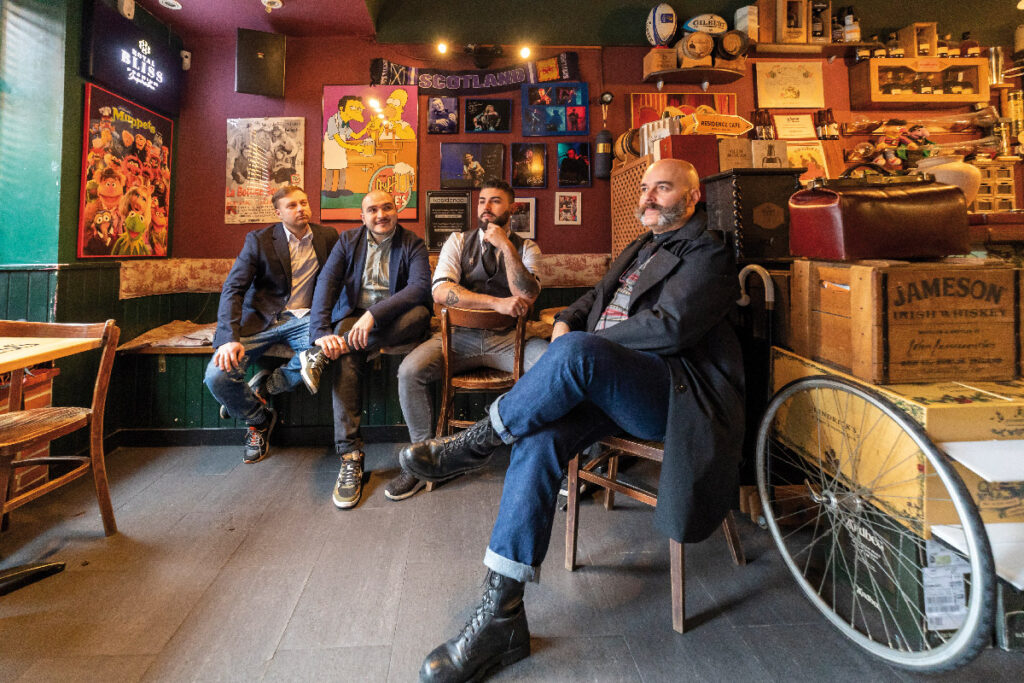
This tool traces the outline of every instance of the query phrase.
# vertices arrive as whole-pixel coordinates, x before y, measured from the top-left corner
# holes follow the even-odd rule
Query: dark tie
[[[488,276],[493,276],[497,269],[497,258],[495,246],[487,242],[483,242],[482,264]]]

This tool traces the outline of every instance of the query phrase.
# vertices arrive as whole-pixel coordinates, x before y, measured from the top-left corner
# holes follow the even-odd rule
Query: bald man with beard
[[[530,639],[524,605],[524,583],[537,580],[548,545],[561,478],[571,457],[601,438],[624,432],[638,438],[666,443],[654,526],[670,538],[687,543],[703,540],[718,527],[735,499],[744,426],[744,390],[742,361],[738,341],[727,317],[740,293],[732,252],[715,233],[707,232],[696,169],[684,160],[663,160],[651,165],[642,178],[636,217],[648,230],[623,250],[601,282],[557,317],[549,348],[515,386],[490,406],[488,417],[458,435],[414,444],[400,452],[401,466],[423,480],[438,481],[485,466],[497,445],[512,444],[498,515],[483,562],[488,569],[483,598],[466,629],[428,654],[420,671],[420,681],[466,681],[496,666],[508,665],[529,655]]]

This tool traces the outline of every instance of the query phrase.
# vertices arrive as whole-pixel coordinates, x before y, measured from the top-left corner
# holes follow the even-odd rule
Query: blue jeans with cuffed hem
[[[522,581],[536,580],[548,547],[561,478],[571,458],[598,439],[621,432],[648,440],[664,440],[671,386],[670,370],[665,360],[656,354],[628,349],[592,333],[570,332],[551,343],[547,350],[514,387],[491,406],[491,424],[506,443],[512,443],[510,464],[505,477],[501,503],[485,558],[485,565],[498,573]]]
[[[204,382],[218,402],[224,406],[231,417],[242,420],[249,424],[263,423],[266,408],[249,387],[245,379],[246,367],[264,354],[273,344],[286,343],[296,352],[287,363],[276,369],[266,383],[269,393],[283,393],[296,387],[301,381],[299,353],[309,347],[309,315],[297,319],[287,312],[281,314],[276,322],[265,330],[239,340],[246,349],[238,368],[226,372],[217,367],[211,359],[206,370]]]

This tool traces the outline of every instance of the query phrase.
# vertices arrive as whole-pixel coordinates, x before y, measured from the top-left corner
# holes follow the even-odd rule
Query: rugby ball
[[[698,15],[689,19],[683,24],[683,28],[687,31],[694,32],[702,32],[714,35],[724,33],[729,29],[726,20],[719,15],[707,13]]]
[[[650,10],[646,20],[646,37],[651,46],[664,46],[670,43],[676,32],[677,26],[677,19],[676,14],[672,7],[666,3],[661,3]]]

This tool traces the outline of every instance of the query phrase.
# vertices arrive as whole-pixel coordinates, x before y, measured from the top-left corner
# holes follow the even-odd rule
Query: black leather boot
[[[495,449],[503,443],[491,425],[490,418],[484,418],[465,430],[455,435],[416,443],[402,449],[399,455],[400,464],[406,470],[421,479],[437,482],[480,468],[486,465]]]
[[[460,634],[434,649],[425,659],[420,671],[420,681],[436,683],[452,683],[481,680],[490,670],[509,665],[530,655],[530,639],[523,601],[524,583],[488,570],[483,597],[475,612]]]

